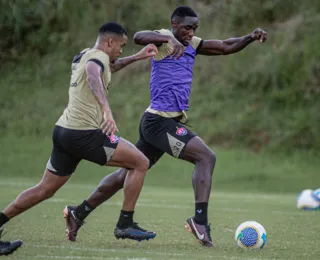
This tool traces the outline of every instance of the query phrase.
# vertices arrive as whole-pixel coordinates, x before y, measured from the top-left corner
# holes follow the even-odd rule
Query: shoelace
[[[147,230],[145,230],[138,226],[138,223],[134,222],[132,226],[134,228],[139,230],[143,232],[147,232]]]
[[[212,241],[211,234],[211,229],[210,225],[212,224],[209,224],[205,226],[208,237],[210,241]]]

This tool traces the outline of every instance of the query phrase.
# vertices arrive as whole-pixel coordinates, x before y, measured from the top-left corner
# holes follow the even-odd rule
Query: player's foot
[[[145,230],[139,227],[138,225],[139,224],[134,222],[133,225],[126,228],[121,228],[117,226],[115,227],[114,234],[117,239],[130,239],[139,241],[153,239],[156,235],[156,233],[154,232]]]
[[[66,235],[69,241],[76,241],[77,234],[80,228],[84,223],[85,222],[77,218],[76,213],[75,215],[76,206],[66,206],[63,211],[64,216],[66,220]]]
[[[0,240],[0,250],[0,255],[7,255],[11,254],[20,247],[22,246],[23,242],[22,240],[16,240],[11,242],[5,241]],[[1,240],[1,234],[2,236],[3,229],[0,229],[0,238]]]
[[[211,233],[210,225],[202,225],[198,224],[195,222],[193,217],[187,219],[185,227],[188,231],[189,232],[193,234],[199,242],[201,244],[204,246],[211,247],[213,247],[213,243],[212,241],[210,231]]]

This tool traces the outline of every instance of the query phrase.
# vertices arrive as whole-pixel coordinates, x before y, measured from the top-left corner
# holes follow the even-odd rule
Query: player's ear
[[[178,24],[178,23],[174,18],[172,21],[171,19],[171,24],[172,28],[177,28]]]
[[[112,37],[107,38],[107,42],[106,40],[108,47],[112,47],[113,43],[113,41]]]

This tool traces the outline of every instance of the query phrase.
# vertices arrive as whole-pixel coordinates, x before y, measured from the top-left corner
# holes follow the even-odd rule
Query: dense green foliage
[[[303,1],[286,0],[226,1],[169,1],[67,0],[7,0],[0,3],[0,29],[1,87],[0,104],[1,112],[0,135],[46,136],[51,135],[52,126],[62,111],[67,101],[70,62],[76,53],[94,43],[98,26],[107,20],[116,20],[125,26],[131,39],[135,31],[146,29],[168,28],[170,24],[170,13],[179,4],[190,4],[200,16],[200,25],[197,35],[205,39],[216,38],[222,39],[247,34],[257,27],[263,27],[269,32],[268,41],[264,44],[254,43],[235,55],[219,57],[198,57],[194,70],[193,92],[191,97],[190,124],[209,144],[229,147],[238,145],[257,150],[263,149],[282,150],[289,152],[297,149],[315,153],[320,149],[320,36],[318,29],[320,18],[320,2],[315,0]],[[148,86],[149,66],[147,62],[140,62],[114,75],[111,102],[122,135],[133,141],[137,138],[137,126],[139,117],[148,104]],[[139,49],[130,41],[124,54],[130,54]]]

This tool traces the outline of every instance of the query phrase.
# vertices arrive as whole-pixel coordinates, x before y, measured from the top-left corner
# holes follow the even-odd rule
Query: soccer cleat
[[[121,228],[117,226],[116,226],[114,230],[114,234],[117,239],[129,239],[136,240],[140,242],[143,240],[147,240],[152,239],[156,236],[156,233],[154,232],[145,230],[139,227],[138,225],[139,224],[134,222],[133,225],[125,228]]]
[[[11,254],[20,247],[22,246],[23,242],[22,240],[16,240],[11,242],[7,241],[4,241],[0,240],[0,252],[0,256],[3,255],[9,255]],[[1,234],[2,236],[3,229],[0,229],[0,238],[1,240]]]
[[[187,219],[185,226],[186,229],[195,236],[199,243],[203,245],[203,246],[212,247],[213,247],[213,243],[211,237],[211,233],[210,235],[211,230],[210,225],[202,225],[198,224],[195,222],[193,217]]]
[[[66,235],[69,241],[76,241],[77,234],[79,230],[81,227],[85,222],[77,218],[76,213],[75,215],[76,206],[66,206],[63,211],[64,217],[66,220]]]

